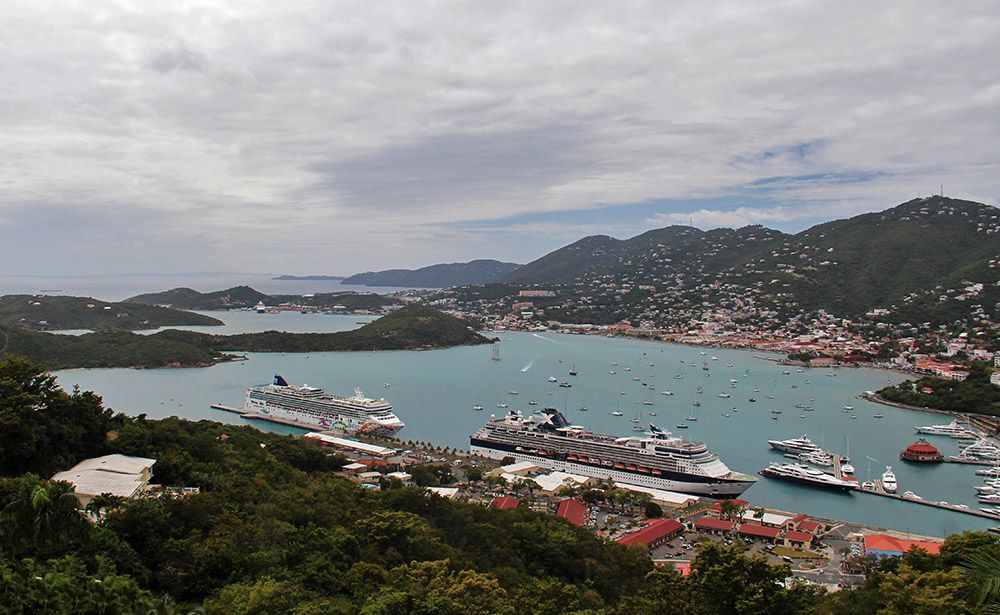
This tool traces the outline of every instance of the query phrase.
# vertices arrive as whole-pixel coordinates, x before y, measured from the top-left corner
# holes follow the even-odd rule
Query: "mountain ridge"
[[[416,269],[395,269],[354,274],[343,279],[342,284],[374,286],[406,286],[424,288],[440,288],[473,284],[481,284],[493,282],[521,267],[521,265],[489,259],[477,259],[468,262],[442,263]]]

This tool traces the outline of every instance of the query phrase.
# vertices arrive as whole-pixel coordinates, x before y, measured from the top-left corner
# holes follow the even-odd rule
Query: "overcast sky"
[[[525,262],[587,234],[625,236],[677,222],[706,228],[756,223],[798,231],[822,220],[885,208],[939,191],[996,205],[1000,190],[1000,2],[477,2],[154,2],[30,1],[0,5],[0,256],[9,272],[41,274],[226,270],[334,274],[482,258]]]

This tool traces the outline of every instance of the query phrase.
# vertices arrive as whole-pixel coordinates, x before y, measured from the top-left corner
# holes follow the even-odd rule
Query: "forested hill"
[[[0,612],[22,615],[160,613],[202,612],[206,615],[627,615],[680,612],[687,615],[919,613],[976,614],[996,610],[995,563],[1000,557],[1000,539],[986,532],[950,536],[937,556],[914,550],[902,558],[864,559],[868,580],[832,593],[792,580],[790,565],[773,565],[738,540],[730,547],[709,540],[698,544],[688,577],[653,565],[642,546],[628,549],[546,512],[523,506],[509,511],[449,500],[386,480],[384,491],[365,490],[339,475],[345,461],[307,439],[237,425],[125,416],[106,408],[94,393],[64,391],[47,375],[24,360],[0,357],[0,572]],[[168,488],[196,487],[198,494],[124,499],[97,496],[86,508],[94,522],[84,520],[70,484],[45,480],[84,459],[114,453],[154,459],[152,482]]]
[[[400,269],[360,273],[345,278],[342,283],[346,284],[376,286],[393,286],[427,288],[437,288],[473,284],[483,284],[493,282],[518,269],[521,265],[493,260],[474,260],[466,263],[458,263],[438,264],[414,270]]]
[[[473,331],[465,321],[424,306],[407,306],[354,330],[332,333],[290,333],[274,331],[226,336],[168,329],[151,335],[140,335],[128,332],[100,332],[74,336],[35,332],[16,327],[0,327],[0,356],[5,353],[24,356],[49,369],[60,369],[84,367],[193,367],[206,366],[232,358],[225,352],[313,352],[336,351],[426,349],[488,343],[488,339]]]
[[[624,241],[601,235],[585,238],[533,261],[505,277],[503,282],[540,285],[608,282],[646,284],[665,290],[673,286],[715,282],[780,289],[805,309],[823,308],[838,314],[852,315],[905,300],[909,294],[931,292],[936,286],[953,287],[965,280],[992,284],[1000,279],[1000,209],[974,202],[935,196],[911,201],[884,211],[821,224],[793,236],[759,226],[703,231],[681,225],[654,230]]]
[[[39,330],[89,329],[94,330],[103,329],[130,330],[158,328],[163,326],[222,325],[220,320],[204,315],[164,307],[123,302],[119,303],[110,303],[87,297],[30,295],[8,295],[0,297],[0,324]]]
[[[378,294],[349,292],[321,293],[306,296],[296,295],[269,295],[258,291],[248,286],[238,286],[232,288],[204,293],[189,288],[183,287],[160,292],[138,295],[125,300],[132,303],[161,306],[165,305],[180,309],[212,311],[251,308],[260,303],[273,307],[285,303],[327,309],[341,307],[352,310],[373,310],[397,303],[392,299]]]

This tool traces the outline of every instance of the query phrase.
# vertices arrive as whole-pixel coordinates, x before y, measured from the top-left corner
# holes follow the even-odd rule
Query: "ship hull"
[[[303,424],[312,426],[319,430],[334,430],[349,433],[356,433],[392,437],[405,425],[401,424],[396,425],[381,423],[366,418],[331,412],[321,416],[306,412],[259,402],[255,400],[247,400],[244,408],[247,412],[259,415],[265,419],[269,418],[279,422],[284,420],[297,424]]]
[[[748,477],[744,480],[735,479],[727,480],[713,480],[700,476],[685,480],[682,475],[663,477],[634,473],[610,467],[601,467],[555,458],[550,458],[526,452],[505,450],[501,448],[493,448],[480,440],[470,445],[470,452],[475,455],[496,459],[512,458],[518,461],[527,461],[542,468],[597,478],[614,482],[721,499],[737,498],[755,483],[755,479]]]

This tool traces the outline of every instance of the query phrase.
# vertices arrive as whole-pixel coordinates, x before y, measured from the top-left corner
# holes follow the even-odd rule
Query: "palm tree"
[[[47,554],[58,550],[68,543],[80,540],[86,536],[89,526],[79,511],[79,504],[69,483],[42,481],[35,475],[29,474],[21,477],[17,496],[0,511],[0,534],[15,551],[33,550],[41,554]]]
[[[1000,614],[1000,558],[991,553],[979,552],[967,556],[960,564],[972,581],[977,589],[979,605],[985,607],[984,612],[992,614]]]

